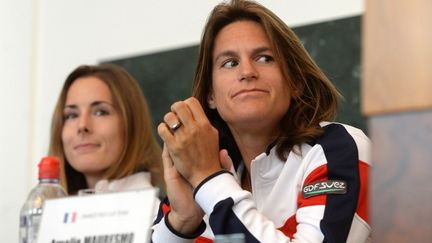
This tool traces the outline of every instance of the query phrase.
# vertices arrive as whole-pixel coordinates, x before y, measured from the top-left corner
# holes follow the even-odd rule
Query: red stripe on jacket
[[[314,196],[309,198],[303,198],[302,192],[299,192],[298,196],[298,200],[297,207],[299,209],[303,207],[317,205],[325,205],[326,201],[326,194]],[[303,186],[313,183],[327,180],[327,169],[326,165],[321,165],[309,174],[305,180]],[[296,231],[297,227],[296,214],[295,214],[288,218],[283,226],[279,228],[280,231],[292,239]]]
[[[362,161],[359,161],[360,187],[360,192],[358,204],[356,211],[357,214],[365,221],[369,224],[370,224],[369,217],[369,192],[368,188],[369,188],[368,184],[369,178],[369,168],[370,168],[368,164]]]

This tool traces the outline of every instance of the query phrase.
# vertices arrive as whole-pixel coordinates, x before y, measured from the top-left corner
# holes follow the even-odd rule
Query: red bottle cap
[[[60,174],[60,166],[59,159],[56,157],[52,156],[48,156],[42,158],[38,166],[39,168],[39,179],[58,179]]]

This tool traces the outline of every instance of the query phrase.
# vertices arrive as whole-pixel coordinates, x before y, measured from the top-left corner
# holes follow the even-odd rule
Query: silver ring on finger
[[[183,125],[181,124],[183,123],[180,122],[176,123],[170,126],[170,129],[173,133]]]

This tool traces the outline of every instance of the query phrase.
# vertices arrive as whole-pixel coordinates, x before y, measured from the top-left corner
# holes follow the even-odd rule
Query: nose
[[[91,120],[90,116],[86,114],[82,114],[79,118],[78,127],[78,133],[81,134],[86,134],[91,132]]]
[[[240,68],[240,75],[239,80],[242,81],[250,81],[254,80],[258,78],[258,73],[255,66],[254,65],[253,60],[244,60],[239,64]]]

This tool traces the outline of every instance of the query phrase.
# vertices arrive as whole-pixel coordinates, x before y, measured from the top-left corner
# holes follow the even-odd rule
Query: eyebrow
[[[220,53],[215,57],[214,61],[217,62],[217,60],[223,57],[229,57],[238,56],[237,53],[237,52],[231,50],[227,50]],[[271,51],[271,49],[269,47],[263,46],[261,47],[260,47],[253,49],[252,54],[252,56],[262,52]]]
[[[108,106],[114,107],[113,104],[110,103],[105,101],[95,101],[91,103],[90,106],[93,107],[103,104],[110,105]],[[78,106],[75,104],[71,104],[69,105],[65,105],[64,109],[78,109]]]

